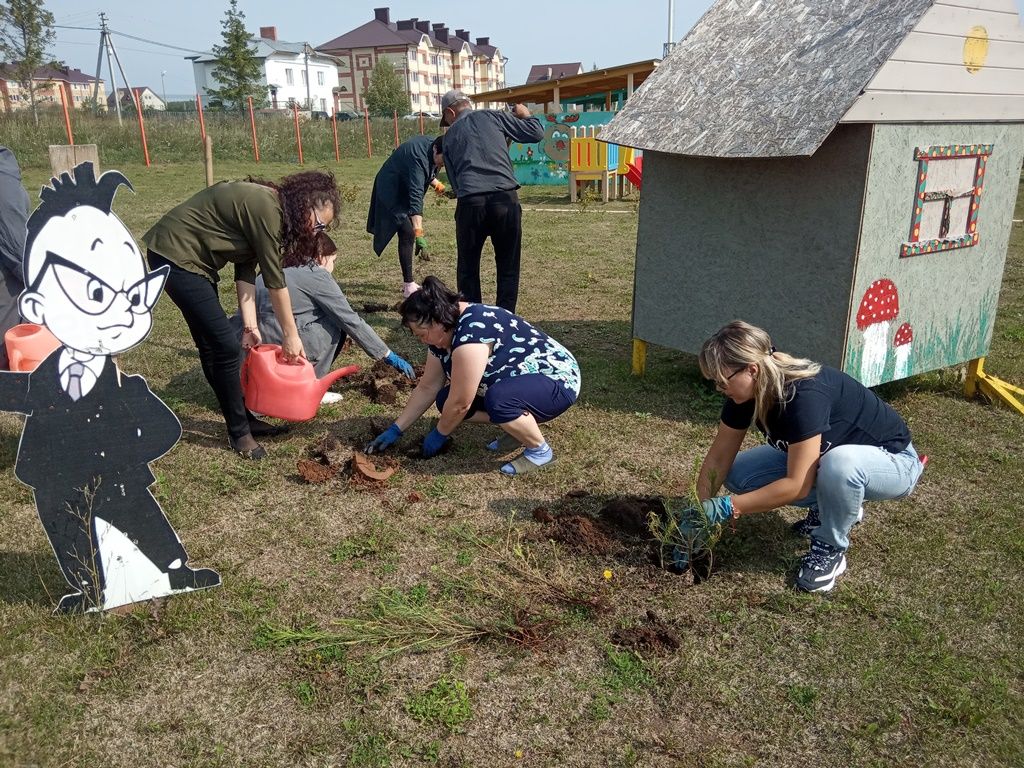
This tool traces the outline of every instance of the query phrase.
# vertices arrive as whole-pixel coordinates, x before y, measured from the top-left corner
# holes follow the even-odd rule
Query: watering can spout
[[[322,397],[334,383],[340,379],[356,373],[360,370],[359,366],[351,365],[330,372],[322,378],[318,379],[317,382],[320,388],[320,397]]]

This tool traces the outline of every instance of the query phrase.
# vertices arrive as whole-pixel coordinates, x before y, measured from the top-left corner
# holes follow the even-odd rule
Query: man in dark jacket
[[[18,296],[24,287],[22,280],[22,266],[29,198],[22,184],[20,169],[14,155],[8,148],[0,145],[0,370],[10,366],[2,336],[11,328],[19,323]]]
[[[367,222],[367,231],[374,235],[373,247],[378,256],[382,254],[394,236],[398,235],[399,259],[403,276],[403,296],[407,297],[419,287],[413,277],[412,256],[428,249],[424,234],[423,217],[424,193],[432,184],[438,192],[443,192],[444,186],[435,179],[436,173],[445,166],[442,151],[442,137],[416,136],[397,147],[379,171],[374,182]]]
[[[497,290],[496,304],[514,313],[516,308],[520,275],[522,213],[517,193],[518,187],[508,150],[510,142],[533,143],[543,140],[544,129],[539,119],[533,116],[525,105],[517,104],[508,111],[474,110],[470,99],[461,91],[451,90],[442,97],[441,127],[451,126],[445,135],[444,150],[446,169],[458,199],[455,216],[458,257],[457,271],[458,289],[470,302],[481,302],[480,260],[485,239],[490,236],[495,255]]]

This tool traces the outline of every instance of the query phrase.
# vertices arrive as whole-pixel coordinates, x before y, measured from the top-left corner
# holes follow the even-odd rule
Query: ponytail
[[[419,325],[438,323],[448,330],[455,328],[460,314],[458,304],[463,298],[461,294],[453,291],[441,280],[432,274],[424,279],[419,290],[413,293],[400,304],[399,311],[404,326],[409,327],[414,324]]]

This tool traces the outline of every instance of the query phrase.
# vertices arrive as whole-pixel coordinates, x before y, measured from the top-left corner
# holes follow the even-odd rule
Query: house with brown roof
[[[441,96],[454,87],[471,95],[505,86],[505,60],[497,46],[492,45],[489,37],[472,38],[468,29],[451,30],[446,24],[413,18],[391,22],[389,7],[374,8],[374,19],[317,47],[319,51],[338,58],[338,108],[362,111],[364,94],[369,85],[371,74],[379,59],[388,58],[405,83],[413,112],[439,113]]]
[[[166,105],[162,98],[155,93],[149,86],[133,86],[130,93],[127,88],[117,88],[117,95],[121,102],[122,109],[126,108],[134,109],[135,98],[134,94],[138,94],[141,101],[143,111],[152,110],[161,111],[166,110]],[[107,98],[107,103],[109,108],[114,108],[114,93]]]
[[[577,75],[585,73],[581,62],[570,62],[572,63],[548,64],[540,64],[532,66],[526,80],[526,84],[555,80]]]
[[[61,108],[60,88],[64,90],[66,103],[69,109],[91,107],[94,88],[98,85],[97,102],[101,110],[105,109],[106,94],[103,80],[97,80],[78,69],[65,66],[44,66],[34,70],[32,78],[37,106]],[[29,89],[17,80],[10,64],[0,63],[0,99],[3,111],[9,112],[30,108]]]

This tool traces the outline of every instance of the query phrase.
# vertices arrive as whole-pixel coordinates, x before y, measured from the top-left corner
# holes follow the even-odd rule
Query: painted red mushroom
[[[910,368],[909,364],[913,334],[912,326],[905,321],[897,330],[893,343],[895,358],[895,364],[894,379],[898,379],[905,378],[910,375]]]
[[[899,314],[899,298],[896,286],[891,279],[883,278],[872,282],[864,295],[856,316],[858,329],[864,333],[860,379],[865,386],[872,386],[881,382],[888,350],[888,329],[891,322]]]

